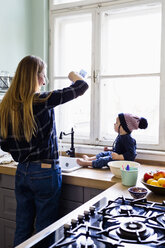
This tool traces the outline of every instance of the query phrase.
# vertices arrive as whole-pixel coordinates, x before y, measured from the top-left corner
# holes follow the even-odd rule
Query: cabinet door
[[[8,175],[2,174],[0,174],[0,187],[5,188],[11,189],[15,189],[15,176]]]
[[[10,220],[15,221],[16,217],[16,203],[15,194],[14,190],[4,189],[5,188],[0,188],[0,217],[2,217],[2,218]]]
[[[93,188],[89,188],[85,187],[84,190],[84,202],[86,202],[94,197],[104,191],[102,190]]]
[[[63,200],[67,200],[77,202],[83,203],[83,187],[72,185],[67,184],[63,184],[62,187],[61,199]]]
[[[11,248],[13,247],[14,237],[16,225],[16,223],[12,221],[2,219],[1,217],[0,220],[0,247],[3,248]]]
[[[60,203],[59,214],[59,218],[63,217],[64,216],[72,211],[77,208],[81,206],[82,204],[82,203],[71,201],[65,200],[61,200]]]

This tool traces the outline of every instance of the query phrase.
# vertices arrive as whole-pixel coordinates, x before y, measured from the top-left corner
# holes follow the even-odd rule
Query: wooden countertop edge
[[[115,184],[115,182],[107,181],[96,179],[88,178],[73,176],[68,174],[64,174],[63,176],[62,174],[62,179],[63,183],[70,184],[77,186],[87,187],[92,188],[96,188],[104,190],[110,187]],[[16,170],[16,169],[17,168],[13,167],[0,166],[0,174],[10,175],[15,176]]]
[[[85,168],[81,168],[81,169],[68,173],[62,173],[62,179],[63,183],[78,186],[93,188],[95,188],[103,190],[107,189],[117,183],[119,183],[122,181],[118,178],[114,177],[108,168],[106,169],[101,169]],[[9,164],[0,165],[0,174],[3,174],[15,176],[16,170],[16,165],[14,162]],[[139,179],[142,178],[144,172],[147,171],[151,171],[152,169],[156,169],[155,166],[146,164],[141,164],[141,171],[139,171]]]
[[[121,181],[113,176],[109,169],[103,169],[105,170],[98,169],[82,168],[78,170],[68,173],[62,173],[62,179],[63,183],[72,185],[99,189],[104,190],[110,187],[115,184],[115,183]],[[0,166],[0,174],[4,174],[8,175],[15,176],[16,170],[16,166],[13,164],[5,164]]]
[[[72,184],[72,185],[85,187],[101,189],[104,190],[110,187],[116,183],[116,182],[109,181],[105,181],[96,179],[80,177],[76,177],[65,175],[64,174],[62,178],[63,183],[68,184]]]
[[[3,174],[15,176],[16,170],[16,166],[13,164],[3,164],[5,165],[0,165],[0,174]]]

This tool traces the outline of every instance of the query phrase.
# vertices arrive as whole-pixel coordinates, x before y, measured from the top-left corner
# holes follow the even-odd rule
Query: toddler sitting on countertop
[[[112,150],[107,147],[104,147],[104,152],[99,153],[95,156],[89,157],[87,155],[83,155],[83,158],[78,158],[77,161],[78,164],[84,167],[92,166],[94,168],[101,168],[105,166],[107,166],[108,162],[116,160],[123,160],[134,161],[137,154],[136,153],[136,140],[131,136],[131,132],[139,128],[142,129],[146,129],[148,125],[148,123],[146,119],[142,117],[140,118],[131,114],[125,113],[120,113],[116,119],[116,123],[114,125],[114,129],[118,134],[113,144]]]

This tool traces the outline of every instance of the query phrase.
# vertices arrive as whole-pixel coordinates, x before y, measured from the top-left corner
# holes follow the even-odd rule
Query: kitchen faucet
[[[71,132],[69,133],[61,132],[60,135],[59,139],[63,139],[62,138],[63,135],[67,136],[65,135],[70,135],[71,133],[71,145],[70,150],[67,150],[66,153],[71,157],[75,157],[75,153],[74,142],[74,132],[73,128],[71,128]]]

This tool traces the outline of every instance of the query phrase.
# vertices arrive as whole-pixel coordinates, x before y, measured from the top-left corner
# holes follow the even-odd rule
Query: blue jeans
[[[58,216],[58,211],[59,199],[61,191],[62,180],[61,169],[58,164],[54,161],[50,166],[51,168],[41,168],[41,162],[31,162],[20,164],[18,164],[15,181],[15,192],[17,204],[16,215],[16,230],[15,235],[14,246],[16,246],[32,236],[33,232],[38,232],[40,231],[57,220]],[[35,227],[33,226],[35,222]]]
[[[95,168],[101,168],[105,166],[108,166],[107,164],[109,163],[107,162],[113,161],[112,158],[111,151],[105,151],[107,152],[102,152],[96,155],[96,160],[93,160],[92,163],[92,167]]]

